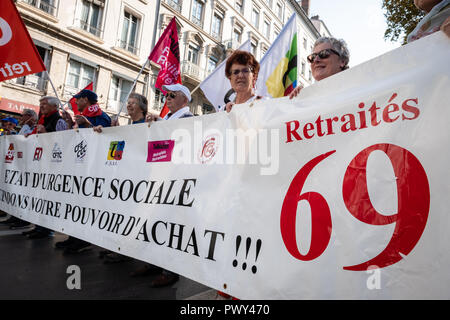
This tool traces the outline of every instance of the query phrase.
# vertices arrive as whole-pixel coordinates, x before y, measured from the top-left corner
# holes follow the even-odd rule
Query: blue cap
[[[80,98],[87,97],[88,99],[91,103],[95,103],[98,101],[98,97],[96,93],[92,91],[87,89],[83,89],[77,94],[73,96],[73,97],[77,99]]]
[[[8,117],[0,120],[3,121],[14,123],[17,127],[18,123],[18,120],[12,117]]]

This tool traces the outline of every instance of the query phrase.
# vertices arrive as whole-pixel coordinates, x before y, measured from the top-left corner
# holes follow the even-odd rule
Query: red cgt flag
[[[79,112],[76,102],[76,100],[73,96],[69,101],[70,104],[75,115],[79,115],[80,114],[80,110]],[[87,89],[93,91],[93,82],[91,82],[83,89],[82,90]],[[81,92],[81,90],[79,91]]]
[[[40,72],[46,70],[45,66],[36,48],[33,43],[31,38],[12,0],[1,0],[0,5],[0,81],[2,81]]]
[[[178,34],[176,26],[175,16],[170,22],[150,54],[148,59],[159,65],[161,68],[154,87],[160,90],[165,94],[166,93],[161,86],[179,83],[181,83],[180,60],[178,38]],[[159,117],[164,117],[169,111],[165,103]]]

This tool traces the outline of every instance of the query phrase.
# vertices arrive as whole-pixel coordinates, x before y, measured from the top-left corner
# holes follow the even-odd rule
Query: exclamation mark
[[[237,257],[241,241],[241,236],[238,235],[236,239],[236,257]],[[235,258],[232,263],[233,267],[237,267],[238,263],[238,262]]]
[[[246,254],[245,259],[247,260],[248,255],[251,244],[251,238],[248,237],[246,240]],[[242,269],[245,270],[246,270],[247,265],[245,261],[242,266]]]
[[[256,262],[258,258],[260,251],[262,243],[261,239],[258,239],[256,243],[256,253],[255,264],[257,263]],[[252,268],[252,272],[255,274],[257,272],[257,268],[256,265],[254,265]]]

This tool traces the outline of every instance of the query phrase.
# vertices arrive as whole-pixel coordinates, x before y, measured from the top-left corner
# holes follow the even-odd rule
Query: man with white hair
[[[163,119],[166,120],[172,120],[182,118],[191,117],[194,115],[190,112],[188,104],[191,100],[190,92],[188,88],[180,84],[175,84],[171,85],[164,85],[163,88],[166,92],[166,104],[170,111]]]

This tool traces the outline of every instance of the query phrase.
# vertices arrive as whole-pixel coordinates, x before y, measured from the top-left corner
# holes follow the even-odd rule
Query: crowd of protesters
[[[25,109],[18,120],[13,117],[8,117],[1,119],[0,135],[8,135],[17,134],[26,136],[50,132],[54,132],[76,128],[92,128],[97,134],[102,134],[102,128],[119,125],[117,118],[112,120],[98,105],[98,98],[95,92],[85,89],[74,96],[80,114],[73,116],[65,111],[59,112],[60,101],[56,97],[45,96],[40,99],[40,113],[39,117],[33,110]],[[133,124],[163,120],[174,120],[193,116],[189,109],[191,94],[188,88],[180,84],[162,86],[166,93],[166,104],[170,111],[163,119],[148,113],[148,103],[145,96],[135,93],[129,95],[127,103],[127,110]],[[240,51],[236,51],[228,58],[225,72],[236,94],[235,99],[227,104],[224,109],[228,112],[232,111],[233,105],[267,98],[255,95],[255,84],[258,76],[259,64],[251,53]],[[348,68],[350,53],[344,41],[330,37],[317,39],[313,47],[313,52],[306,58],[311,65],[312,75],[316,81],[320,81]],[[441,30],[450,38],[450,0],[414,0],[415,5],[428,14],[407,39],[409,43],[433,32]],[[157,278],[151,283],[151,287],[159,287],[171,285],[179,279],[179,275],[145,262],[140,269],[134,271],[130,276],[141,276],[153,274],[158,274]],[[66,240],[56,243],[55,248],[64,250],[65,254],[77,254],[92,248],[91,243],[69,236]],[[33,229],[22,233],[30,239],[46,238],[53,234],[52,230],[36,225]],[[107,263],[116,263],[131,260],[131,258],[106,250],[102,250],[99,256]],[[31,227],[30,223],[12,216],[0,222],[12,229]],[[299,95],[302,87],[298,86],[290,95],[291,100]],[[0,212],[1,217],[7,216],[4,212]],[[19,125],[20,131],[15,130]],[[219,292],[222,297],[226,295]]]

